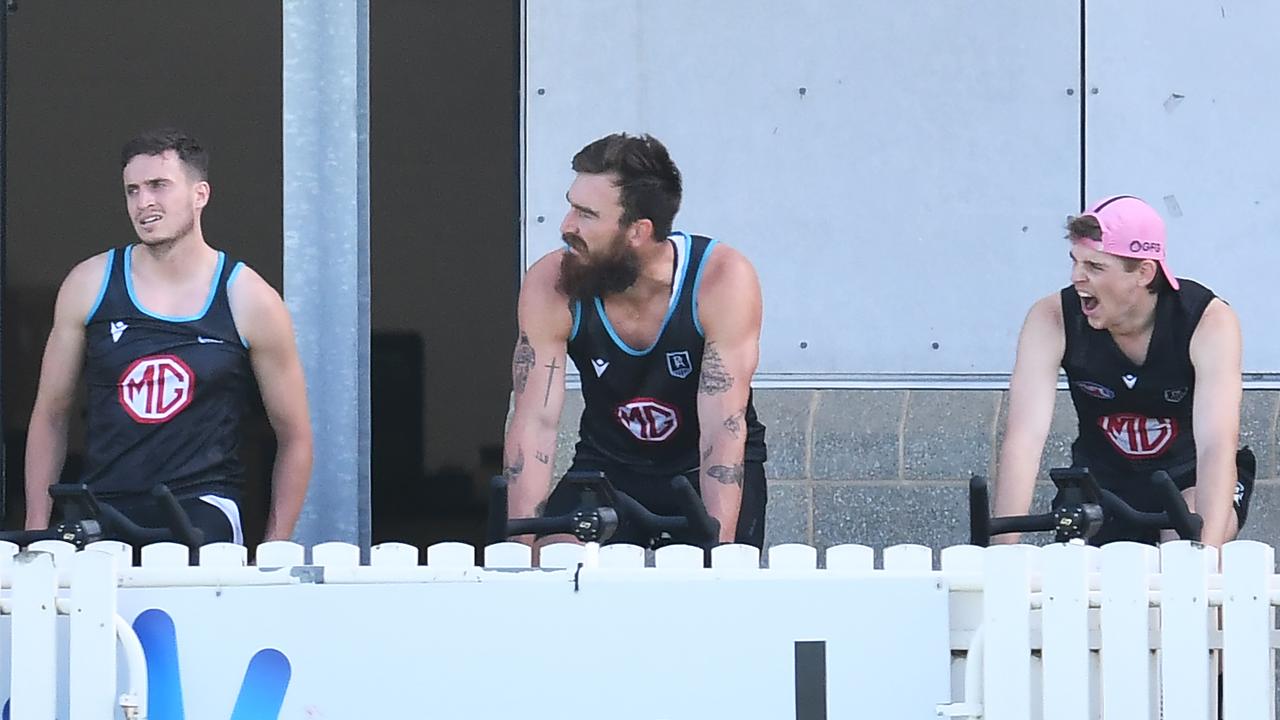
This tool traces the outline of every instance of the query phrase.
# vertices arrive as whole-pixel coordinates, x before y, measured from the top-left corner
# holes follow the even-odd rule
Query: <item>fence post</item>
[[[1032,555],[1040,549],[1021,545],[1000,545],[987,548],[984,553],[983,627],[985,650],[983,660],[983,703],[986,720],[1025,720],[1031,716],[1030,589]]]
[[[116,624],[117,606],[117,554],[110,549],[104,551],[86,550],[76,554],[73,561],[70,596],[71,604],[68,677],[69,681],[69,707],[71,720],[109,720],[115,716],[117,677]]]
[[[1274,701],[1274,660],[1270,641],[1271,631],[1275,626],[1270,600],[1270,581],[1275,569],[1273,548],[1263,543],[1251,541],[1233,541],[1223,548],[1223,648],[1224,716],[1232,720],[1271,720]]]
[[[1129,542],[1110,543],[1101,549],[1102,560],[1101,583],[1102,600],[1100,613],[1101,635],[1101,686],[1103,717],[1148,718],[1152,716],[1152,680],[1154,669],[1150,632],[1151,611],[1149,597],[1151,577],[1158,567],[1158,550],[1151,546]]]
[[[1161,546],[1161,692],[1163,716],[1166,720],[1203,720],[1211,715],[1211,682],[1212,666],[1209,650],[1208,576],[1210,564],[1217,560],[1214,548],[1187,541],[1172,541]],[[1216,676],[1212,686],[1216,691]]]
[[[53,555],[47,552],[28,552],[19,553],[15,558],[12,573],[13,578],[10,667],[10,717],[23,720],[54,720],[56,713],[57,681],[57,648],[56,615],[57,575]]]
[[[1044,720],[1076,720],[1090,717],[1090,668],[1088,606],[1090,557],[1097,549],[1072,543],[1049,546],[1041,550],[1043,562],[1042,645],[1042,705]]]

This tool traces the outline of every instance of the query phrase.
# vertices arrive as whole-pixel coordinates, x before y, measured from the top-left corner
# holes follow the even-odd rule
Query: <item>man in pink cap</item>
[[[1248,448],[1237,451],[1242,390],[1240,329],[1234,310],[1201,284],[1174,276],[1166,261],[1166,227],[1157,212],[1140,198],[1120,194],[1097,202],[1067,224],[1072,262],[1071,285],[1034,303],[1021,331],[1010,385],[1006,432],[999,459],[994,516],[1027,514],[1053,413],[1059,369],[1065,371],[1079,423],[1078,436],[1072,446],[1072,466],[1089,468],[1100,484],[1140,510],[1155,511],[1162,509],[1148,479],[1156,470],[1167,470],[1192,508],[1204,518],[1202,541],[1217,547],[1235,537],[1246,516],[1253,483],[1254,459]],[[1127,525],[1121,519],[1108,517],[1092,544],[1123,540],[1154,543],[1174,536]],[[1013,543],[1017,536],[1005,535],[997,539]]]

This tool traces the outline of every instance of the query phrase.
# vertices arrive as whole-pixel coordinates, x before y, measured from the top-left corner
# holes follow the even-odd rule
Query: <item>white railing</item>
[[[1275,716],[1275,607],[1280,601],[1273,548],[1256,542],[1230,542],[1222,552],[1221,571],[1215,549],[1178,541],[1159,549],[1121,542],[1101,549],[1079,545],[952,547],[940,552],[938,572],[930,548],[905,544],[886,549],[879,569],[868,546],[846,545],[827,548],[821,569],[818,550],[801,544],[770,547],[764,566],[755,548],[734,545],[715,548],[709,573],[776,583],[799,577],[838,578],[934,577],[947,593],[952,697],[934,698],[938,716],[1008,719],[1153,718],[1196,720],[1218,717],[1219,682],[1225,719],[1272,720]],[[132,566],[132,549],[120,543],[98,543],[79,553],[63,542],[40,542],[21,555],[13,545],[0,543],[0,612],[12,616],[7,671],[11,696],[11,717],[35,720],[54,717],[60,685],[74,720],[113,717],[114,707],[132,707],[136,717],[146,717],[147,680],[137,639],[120,615],[116,591],[190,587],[244,588],[256,586],[377,585],[472,582],[501,583],[513,599],[527,592],[527,582],[545,581],[552,567],[576,584],[579,575],[629,571],[627,582],[662,582],[703,568],[703,550],[676,545],[650,553],[634,546],[550,546],[541,552],[542,571],[510,572],[531,567],[529,547],[511,542],[486,547],[483,566],[476,567],[474,547],[448,542],[426,548],[424,563],[417,548],[396,543],[374,546],[369,565],[361,566],[356,546],[330,542],[309,549],[283,541],[258,546],[252,567],[245,548],[222,543],[201,548],[198,566],[188,566],[187,548],[165,543],[142,548],[140,565]],[[56,614],[70,615],[64,677]],[[127,661],[123,697],[116,676],[117,642]],[[387,608],[354,608],[351,612],[392,612]],[[841,616],[821,618],[834,626]],[[877,649],[865,648],[872,663]]]

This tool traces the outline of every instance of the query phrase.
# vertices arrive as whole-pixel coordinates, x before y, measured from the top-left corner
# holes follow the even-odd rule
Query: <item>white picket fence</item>
[[[748,546],[722,546],[712,552],[713,569],[758,572],[766,583],[773,573],[932,574],[949,588],[953,697],[938,703],[938,716],[1005,719],[1156,718],[1198,720],[1218,717],[1219,682],[1227,720],[1275,719],[1275,609],[1280,597],[1272,547],[1242,540],[1224,547],[1220,571],[1216,550],[1187,542],[1168,543],[1159,549],[1122,542],[1099,549],[1080,545],[953,547],[942,550],[936,572],[931,548],[909,545],[887,548],[877,569],[872,548],[848,544],[827,549],[821,569],[817,549],[799,544],[770,547],[764,569],[758,551]],[[424,564],[417,548],[396,543],[374,546],[369,565],[360,565],[358,547],[333,542],[308,549],[290,542],[267,543],[256,549],[256,567],[249,566],[246,548],[222,543],[201,548],[199,566],[188,566],[187,548],[163,543],[142,548],[140,566],[131,565],[132,549],[120,543],[97,543],[82,553],[61,542],[40,542],[19,555],[17,546],[0,542],[0,613],[12,616],[8,662],[12,718],[53,720],[59,683],[69,698],[70,720],[110,719],[123,706],[127,717],[146,717],[146,672],[137,638],[117,613],[116,588],[288,585],[304,582],[308,566],[324,573],[325,583],[426,583],[467,578],[507,582],[513,595],[521,592],[520,581],[544,574],[509,571],[530,566],[530,549],[507,542],[485,548],[483,567],[474,567],[475,550],[467,544],[445,543],[428,547]],[[542,568],[644,568],[647,553],[638,547],[557,545],[542,550]],[[678,545],[657,551],[643,576],[659,582],[665,574],[702,568],[703,551]],[[60,648],[55,615],[69,615],[69,641]],[[118,696],[117,670],[128,677],[125,697]],[[117,642],[125,648],[126,668],[117,668]],[[59,652],[69,670],[60,678]]]

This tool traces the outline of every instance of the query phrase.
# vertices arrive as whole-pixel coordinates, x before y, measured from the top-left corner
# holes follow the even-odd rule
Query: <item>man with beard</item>
[[[1165,262],[1166,226],[1154,209],[1138,198],[1124,195],[1103,199],[1067,224],[1072,262],[1071,285],[1038,301],[1031,309],[1022,329],[1010,385],[1006,435],[1000,454],[994,516],[1022,515],[1028,511],[1043,448],[1052,419],[1059,368],[1065,371],[1079,422],[1079,435],[1072,446],[1072,466],[1088,467],[1101,484],[1141,511],[1160,511],[1160,500],[1149,481],[1155,470],[1167,470],[1191,508],[1204,518],[1202,541],[1216,547],[1234,538],[1246,519],[1256,466],[1250,449],[1237,450],[1242,392],[1240,328],[1233,309],[1198,282],[1174,277]],[[1155,543],[1162,539],[1158,532],[1127,525],[1120,518],[1108,517],[1092,544],[1121,540]],[[1000,542],[1015,542],[1016,534],[996,537]]]
[[[571,167],[577,174],[566,195],[570,207],[560,227],[565,246],[541,258],[529,269],[519,295],[518,338],[513,357],[514,410],[504,448],[511,518],[571,512],[577,500],[563,483],[548,497],[559,420],[565,392],[566,351],[580,371],[585,406],[571,470],[604,471],[613,485],[652,511],[666,516],[681,513],[668,483],[672,475],[687,474],[720,527],[716,541],[763,545],[765,504],[764,431],[752,406],[750,382],[757,365],[762,309],[759,283],[751,263],[737,250],[706,237],[671,231],[681,199],[681,176],[664,146],[653,137],[615,134],[590,143],[574,156]],[[651,538],[620,534],[613,541],[646,545]],[[546,542],[571,540],[570,536],[552,536]]]
[[[196,140],[175,129],[141,134],[124,145],[121,160],[126,207],[139,241],[89,258],[72,269],[59,290],[30,424],[26,455],[26,528],[43,530],[50,521],[49,486],[58,480],[65,460],[68,422],[82,369],[88,384],[86,461],[80,481],[135,522],[147,526],[166,526],[165,517],[147,494],[159,483],[167,485],[208,541],[243,542],[239,506],[243,469],[236,455],[241,421],[247,412],[256,381],[278,444],[266,540],[289,539],[305,497],[312,463],[312,441],[303,374],[288,313],[278,293],[255,272],[206,243],[200,217],[210,198],[207,154]]]

